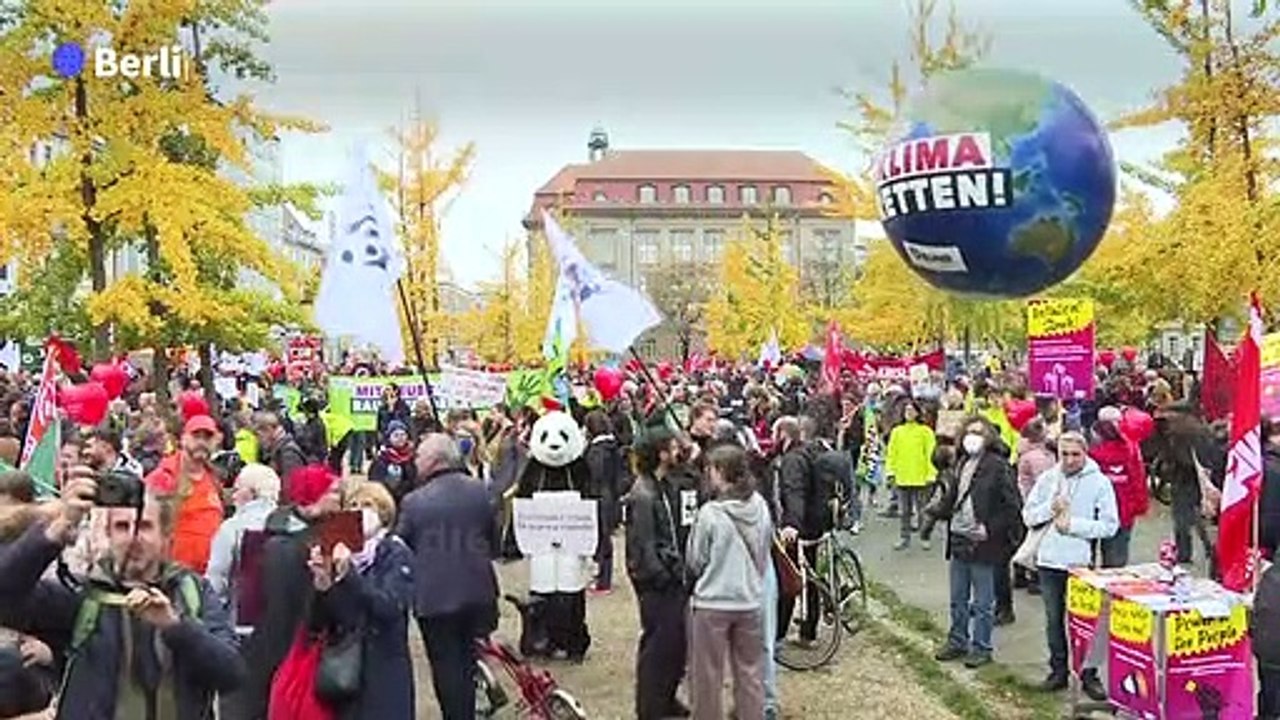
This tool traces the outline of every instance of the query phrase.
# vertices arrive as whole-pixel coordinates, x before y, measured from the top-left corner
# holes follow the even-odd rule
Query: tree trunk
[[[214,375],[215,349],[213,343],[202,343],[199,348],[201,366],[197,376],[205,395],[210,411],[216,413],[221,404],[214,386]]]
[[[153,389],[156,396],[158,408],[164,409],[169,407],[172,399],[169,390],[169,373],[170,369],[167,348],[161,346],[153,347],[152,379]]]
[[[92,292],[96,295],[106,290],[106,243],[105,230],[94,214],[96,203],[96,187],[90,173],[93,160],[92,148],[88,147],[81,158],[80,186],[82,207],[82,217],[88,239],[89,268]],[[102,361],[107,359],[111,353],[111,338],[109,323],[99,323],[94,326],[92,355],[95,360]],[[88,104],[86,88],[82,77],[77,77],[75,85],[75,114],[80,127],[88,126]]]

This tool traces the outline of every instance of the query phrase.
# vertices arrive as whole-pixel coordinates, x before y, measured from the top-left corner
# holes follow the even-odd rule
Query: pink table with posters
[[[1209,580],[1187,578],[1175,593],[1169,572],[1156,563],[1108,570],[1077,569],[1068,580],[1067,619],[1072,671],[1078,677],[1087,657],[1093,656],[1105,672],[1110,699],[1120,717],[1148,720],[1253,720],[1255,691],[1246,597],[1229,591]],[[1073,693],[1073,705],[1079,694]]]

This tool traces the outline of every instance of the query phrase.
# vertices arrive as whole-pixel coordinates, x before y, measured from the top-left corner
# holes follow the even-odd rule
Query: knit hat
[[[385,431],[385,437],[388,438],[397,431],[402,431],[408,434],[408,426],[403,422],[399,420],[393,420],[387,423]]]
[[[1098,412],[1097,418],[1101,422],[1119,423],[1122,418],[1122,413],[1117,407],[1111,406],[1103,406]]]
[[[288,475],[285,484],[288,502],[299,507],[307,507],[315,504],[331,490],[339,478],[333,474],[327,466],[322,464],[313,464],[296,469]]]

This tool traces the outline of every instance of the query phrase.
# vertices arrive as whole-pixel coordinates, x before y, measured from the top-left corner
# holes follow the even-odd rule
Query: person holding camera
[[[121,498],[106,498],[93,468],[78,466],[69,470],[61,500],[40,507],[40,517],[15,541],[0,548],[0,596],[5,597],[5,620],[49,643],[55,654],[68,657],[56,717],[79,720],[112,720],[126,717],[159,720],[212,717],[215,693],[233,691],[246,676],[225,611],[203,579],[172,560],[170,552],[176,514],[175,498],[145,492],[139,479],[131,487],[118,489]],[[57,580],[41,580],[42,575],[71,541],[85,516],[95,505],[106,506],[109,545],[82,586],[73,588]],[[133,506],[117,505],[115,500],[130,500]]]
[[[211,462],[214,451],[219,447],[220,433],[217,423],[207,415],[195,415],[186,421],[181,434],[179,450],[166,457],[145,479],[146,487],[160,494],[174,496],[178,504],[173,535],[173,560],[203,575],[207,568],[213,538],[225,517],[221,494],[221,486]],[[108,473],[106,478],[113,478],[115,473]]]

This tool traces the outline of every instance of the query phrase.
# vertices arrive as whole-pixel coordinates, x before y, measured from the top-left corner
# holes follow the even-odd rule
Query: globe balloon
[[[1077,270],[1097,247],[1109,223],[1116,197],[1115,161],[1105,131],[1078,96],[1065,86],[1021,70],[971,69],[939,75],[909,103],[902,128],[876,160],[873,171],[881,220],[887,236],[902,259],[930,285],[959,294],[997,298],[1026,297],[1057,284]]]

